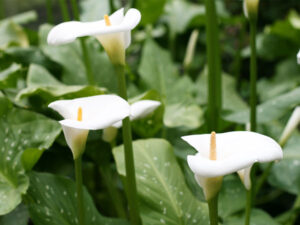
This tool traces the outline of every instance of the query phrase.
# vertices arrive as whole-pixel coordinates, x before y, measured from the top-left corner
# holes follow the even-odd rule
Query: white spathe
[[[300,108],[299,106],[295,108],[290,118],[289,119],[287,124],[282,134],[279,143],[282,145],[280,146],[284,146],[289,138],[300,122]]]
[[[130,106],[130,119],[131,121],[144,118],[150,114],[161,105],[161,102],[152,100],[142,100],[134,103]],[[114,140],[117,134],[117,129],[121,127],[122,127],[122,120],[121,120],[114,124],[110,127],[104,129],[103,132],[102,139],[107,142],[110,142]]]
[[[209,134],[185,136],[181,138],[195,148],[199,152],[195,155],[189,155],[187,159],[190,168],[198,179],[218,177],[235,172],[238,172],[246,188],[250,189],[251,186],[250,177],[249,177],[252,165],[257,162],[267,162],[282,159],[283,155],[282,150],[279,144],[269,137],[257,133],[245,131],[235,131],[226,133],[216,134],[216,144],[217,160],[209,160],[210,150],[210,141],[211,135]]]
[[[300,49],[297,55],[297,63],[300,64]]]
[[[161,105],[161,102],[152,100],[142,100],[134,103],[130,106],[130,120],[133,121],[135,120],[144,118],[154,111],[157,108]],[[117,123],[113,124],[113,127],[120,128],[122,125],[122,121],[118,121]]]
[[[65,137],[68,145],[72,151],[74,159],[75,159],[83,153],[85,145],[89,130],[94,130],[103,129],[111,126],[115,123],[130,115],[130,107],[127,101],[118,96],[114,95],[99,95],[95,96],[73,99],[74,100],[59,100],[51,103],[49,107],[57,111],[64,119],[64,120],[59,121],[62,125]],[[82,120],[80,121],[77,120],[79,107],[82,109]]]
[[[76,38],[80,37],[89,36],[96,36],[117,33],[123,33],[124,47],[126,48],[130,45],[131,39],[130,31],[135,28],[140,21],[141,17],[140,12],[136,9],[130,8],[124,17],[124,10],[125,9],[121,8],[109,16],[111,26],[107,26],[104,19],[102,20],[91,22],[83,22],[75,21],[65,22],[60,24],[56,26],[49,32],[47,40],[49,44],[56,45],[68,43],[73,42]]]
[[[93,36],[97,38],[103,46],[109,57],[114,64],[125,64],[125,49],[130,45],[131,41],[131,30],[135,28],[141,19],[141,13],[136,9],[132,8],[127,11],[124,16],[124,10],[125,9],[121,8],[108,17],[109,19],[110,25],[107,25],[105,19],[101,20],[92,22],[83,22],[75,21],[65,22],[60,24],[56,26],[49,32],[47,40],[49,44],[53,45],[57,45],[62,44],[73,42],[77,38],[87,36]]]

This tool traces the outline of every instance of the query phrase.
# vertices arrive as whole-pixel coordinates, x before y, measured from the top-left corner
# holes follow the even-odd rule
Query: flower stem
[[[218,195],[217,195],[208,201],[209,215],[210,221],[210,225],[218,225]]]
[[[86,43],[86,39],[84,38],[80,38],[80,43],[83,55],[84,62],[85,66],[87,79],[89,84],[92,85],[96,84],[95,83],[94,77],[92,71],[90,60]],[[77,0],[71,0],[72,9],[73,15],[75,19],[75,20],[79,21],[80,20],[80,16],[78,7]]]
[[[130,0],[130,8],[135,8],[136,3],[135,0]]]
[[[52,4],[52,0],[47,0],[46,2],[47,16],[47,22],[51,24],[52,24],[54,19],[53,19]]]
[[[64,22],[69,21],[70,21],[70,16],[68,10],[67,3],[66,5],[66,0],[59,0],[59,3],[63,19]]]
[[[110,10],[111,14],[115,11],[114,0],[109,0]]]
[[[272,168],[274,164],[274,162],[269,162],[267,166],[263,173],[258,180],[255,188],[255,193],[254,195],[256,196],[265,182],[270,173]]]
[[[221,67],[220,50],[219,33],[218,24],[218,20],[215,3],[215,0],[205,0],[206,14],[206,42],[207,50],[208,72],[208,112],[207,114],[209,119],[208,124],[209,131],[218,131],[218,125],[220,118],[220,114],[222,102],[221,83]]]
[[[250,44],[251,48],[250,77],[250,83],[251,89],[250,104],[251,108],[250,119],[251,131],[256,131],[256,115],[257,95],[256,87],[257,77],[257,66],[256,47],[256,35],[257,25],[256,20],[250,20]]]
[[[246,201],[245,216],[245,225],[249,225],[250,223],[251,210],[252,206],[252,189],[248,190],[247,190],[246,194],[247,196]]]
[[[106,164],[100,166],[99,169],[101,174],[103,178],[103,180],[107,188],[108,192],[109,195],[111,199],[118,217],[122,218],[126,218],[126,212],[123,206],[122,202],[123,202],[119,192],[114,181],[112,171],[108,163],[104,163]]]
[[[0,19],[4,19],[5,17],[5,12],[6,8],[5,5],[5,1],[4,0],[0,0]]]
[[[80,44],[82,49],[83,57],[86,70],[86,74],[88,82],[91,85],[95,85],[95,82],[94,77],[92,71],[90,60],[86,43],[86,38],[81,38],[80,40]]]
[[[134,159],[132,141],[131,126],[129,116],[122,120],[123,125],[122,130],[124,146],[125,167],[126,169],[126,188],[127,198],[129,206],[129,212],[131,223],[134,225],[141,225],[141,220],[139,214],[138,198],[137,193],[136,181],[135,172]],[[118,77],[118,82],[120,95],[123,99],[128,100],[127,93],[125,74],[125,69],[123,65],[115,65],[115,69]]]
[[[78,217],[79,225],[85,225],[84,220],[84,210],[83,197],[83,193],[82,174],[82,160],[81,156],[74,160],[75,168],[76,183],[77,197],[77,203]]]

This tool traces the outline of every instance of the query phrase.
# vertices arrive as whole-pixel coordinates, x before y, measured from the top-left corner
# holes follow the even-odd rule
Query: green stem
[[[52,24],[54,20],[53,17],[52,4],[52,0],[48,0],[46,1],[47,17],[47,22],[51,24]]]
[[[115,10],[114,1],[113,0],[109,0],[110,7],[110,11],[112,14]]]
[[[71,0],[71,5],[74,19],[78,21],[80,20],[80,16],[78,6],[77,0]]]
[[[90,58],[89,56],[85,38],[81,38],[80,40],[81,50],[82,48],[83,58],[84,62],[86,71],[86,75],[88,82],[90,85],[94,85],[95,83],[94,77],[92,71],[91,63],[90,62]],[[75,20],[79,21],[80,20],[80,16],[78,7],[77,0],[71,0],[72,9],[73,15],[75,19]]]
[[[77,201],[78,217],[79,225],[85,225],[84,221],[84,210],[83,197],[83,193],[82,174],[82,160],[81,156],[74,160],[75,166],[76,185],[77,195]]]
[[[251,48],[250,77],[251,94],[250,99],[250,104],[251,108],[250,119],[251,131],[256,131],[256,115],[257,95],[256,87],[257,77],[257,66],[256,47],[256,35],[257,25],[256,20],[250,20],[250,44]]]
[[[135,0],[130,0],[130,8],[135,8]]]
[[[137,193],[136,181],[135,172],[134,159],[132,141],[131,126],[129,116],[122,120],[123,125],[122,130],[124,146],[125,167],[126,169],[126,188],[127,198],[129,206],[129,211],[130,219],[133,225],[141,225],[141,220],[139,214],[138,198]],[[125,69],[123,65],[115,65],[115,69],[118,77],[118,81],[120,96],[127,101],[128,100],[127,93],[125,74]]]
[[[241,86],[241,73],[242,59],[242,55],[243,43],[245,39],[246,33],[245,25],[245,21],[243,18],[240,23],[240,29],[239,38],[237,46],[238,49],[237,50],[233,64],[233,73],[235,77],[236,83],[236,89],[239,90],[240,90]]]
[[[274,162],[269,162],[267,166],[263,173],[258,180],[255,188],[255,192],[254,196],[256,196],[265,182],[270,173],[272,168],[274,164]]]
[[[116,187],[116,185],[113,179],[113,175],[111,169],[109,168],[109,164],[106,164],[99,167],[104,182],[107,188],[110,198],[111,199],[118,216],[121,218],[126,218],[126,212],[123,206],[121,197],[119,192]]]
[[[218,131],[218,125],[220,118],[220,114],[222,103],[221,82],[221,66],[220,49],[219,36],[218,19],[216,11],[215,0],[205,0],[206,12],[206,42],[207,50],[208,72],[208,116],[209,120],[208,121],[208,125],[209,131]]]
[[[175,58],[176,50],[176,34],[174,33],[170,33],[169,36],[169,49],[171,53],[172,58],[175,59],[176,57]]]
[[[64,22],[69,21],[70,21],[70,16],[68,10],[67,3],[66,5],[66,0],[59,0],[60,7],[63,18],[63,20]]]
[[[5,17],[5,1],[4,0],[0,0],[0,19],[4,19]]]
[[[246,201],[245,216],[245,225],[249,225],[250,223],[251,210],[252,206],[252,189],[248,190],[247,190],[246,194],[247,196]]]
[[[86,42],[86,38],[81,38],[80,41],[81,49],[82,47],[83,58],[85,66],[87,79],[89,84],[91,85],[95,85],[95,80],[92,71],[91,63],[90,62],[90,58],[89,56],[87,47]]]
[[[210,221],[210,225],[218,225],[218,195],[217,195],[208,201],[209,215]]]
[[[256,116],[257,94],[256,88],[257,76],[257,68],[256,47],[256,20],[250,20],[250,45],[251,49],[250,70],[250,84],[251,88],[250,99],[250,105],[251,109],[250,114],[250,121],[251,131],[256,131]],[[257,191],[257,185],[260,189],[261,184],[256,185],[252,182],[252,188],[248,191],[247,192],[247,197],[245,213],[245,225],[249,225],[250,223],[251,212],[252,206],[252,202],[255,198]],[[252,172],[254,175],[255,173],[254,167]],[[264,179],[269,175],[267,173]],[[252,181],[254,180],[252,178],[251,181]]]

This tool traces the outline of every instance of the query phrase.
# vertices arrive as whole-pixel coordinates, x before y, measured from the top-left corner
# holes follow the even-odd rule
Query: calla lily
[[[48,43],[53,45],[57,45],[72,42],[77,38],[87,36],[94,36],[100,41],[113,63],[125,65],[125,49],[130,45],[131,41],[131,30],[135,28],[140,21],[141,17],[140,12],[136,9],[129,9],[124,17],[124,9],[122,8],[112,14],[111,16],[105,15],[103,20],[96,21],[92,22],[83,22],[75,21],[65,22],[58,25],[53,28],[50,32],[48,36]]]
[[[158,101],[150,100],[142,100],[134,103],[130,106],[130,119],[131,121],[144,118],[154,111],[155,109],[161,105],[162,104]],[[122,121],[118,121],[118,122],[112,125],[111,127],[104,129],[102,138],[103,138],[104,141],[109,142],[110,142],[115,139],[115,138],[117,134],[117,129],[121,127],[122,127]]]
[[[257,18],[259,4],[259,0],[244,0],[243,5],[244,13],[246,17],[247,18],[251,20],[256,20]]]
[[[297,63],[300,64],[300,50],[297,55]]]
[[[85,146],[89,130],[94,130],[103,129],[111,126],[118,121],[121,120],[130,115],[130,107],[128,103],[123,99],[115,95],[99,95],[97,96],[87,97],[70,100],[61,100],[53,102],[48,106],[57,111],[65,119],[58,122],[62,125],[66,141],[71,150],[73,154],[74,159],[76,159],[83,153]]]
[[[291,135],[300,122],[300,106],[296,107],[288,121],[288,122],[282,134],[279,143],[282,145],[280,146],[284,146]]]
[[[207,200],[208,200],[215,196],[219,192],[220,185],[210,185],[211,182],[216,183],[216,180],[220,180],[223,176],[234,172],[238,172],[246,188],[250,189],[251,186],[250,177],[251,166],[257,162],[267,162],[282,159],[283,156],[281,147],[272,139],[266,136],[257,133],[245,131],[238,131],[234,132],[231,132],[219,134],[209,134],[185,136],[181,138],[195,148],[199,152],[195,155],[189,155],[187,159],[189,166],[195,175],[195,178],[204,191]]]

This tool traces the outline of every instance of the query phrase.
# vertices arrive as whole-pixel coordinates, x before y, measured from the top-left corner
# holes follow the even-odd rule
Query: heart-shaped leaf
[[[143,49],[142,60],[139,69],[142,80],[148,89],[153,89],[160,93],[162,100],[166,107],[164,118],[164,124],[168,127],[174,128],[175,127],[180,127],[186,130],[192,130],[199,127],[203,122],[202,111],[196,102],[195,95],[195,87],[193,82],[187,76],[180,78],[176,67],[172,61],[169,53],[158,46],[153,40],[149,39],[145,44]]]
[[[29,210],[31,218],[35,225],[78,225],[77,209],[76,188],[75,183],[71,180],[66,178],[45,173],[40,173],[32,172],[30,175],[30,187],[28,191],[27,198],[29,202]],[[99,214],[88,192],[84,188],[84,194],[85,224],[90,225],[130,225],[124,220],[106,218]]]
[[[29,148],[39,149],[40,152],[50,147],[61,131],[61,127],[57,122],[47,118],[47,117],[29,111],[18,109],[13,107],[8,100],[1,96],[0,99],[1,104],[0,107],[0,142],[2,145],[0,150],[1,154],[0,161],[0,202],[5,202],[5,204],[0,204],[0,215],[6,214],[13,210],[21,201],[21,195],[26,193],[29,183],[29,181],[24,169],[21,158],[23,151]],[[27,163],[27,167],[31,168],[37,160],[34,162],[30,161]]]
[[[279,118],[284,115],[287,111],[299,104],[300,104],[300,88],[296,88],[296,89],[267,101],[257,106],[257,122],[260,123],[266,123],[274,120]],[[234,122],[238,123],[245,124],[249,122],[250,114],[249,110],[243,110],[245,111],[241,111],[237,112],[224,116],[224,119]]]
[[[208,224],[208,213],[206,204],[199,201],[195,198],[187,187],[182,173],[174,155],[172,147],[168,142],[162,139],[150,139],[146,140],[140,140],[133,142],[136,178],[137,180],[137,186],[140,202],[143,224],[146,225],[162,224],[175,225]],[[114,149],[113,151],[119,174],[125,177],[125,166],[123,145]]]
[[[103,94],[104,90],[100,88],[93,86],[83,86],[77,85],[69,86],[62,83],[56,79],[44,68],[38,65],[32,64],[29,68],[27,79],[27,88],[23,89],[17,96],[17,100],[27,97],[28,98],[34,98],[40,100],[46,105],[53,101],[60,99],[65,99],[82,97]]]

